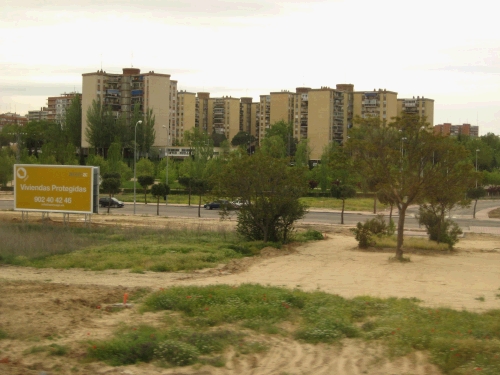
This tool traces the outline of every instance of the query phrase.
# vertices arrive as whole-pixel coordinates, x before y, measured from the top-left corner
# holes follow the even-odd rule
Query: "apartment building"
[[[34,110],[28,111],[27,117],[29,122],[34,121],[43,121],[48,119],[51,115],[49,111],[48,107],[41,107],[40,110]]]
[[[259,105],[259,109],[258,111],[259,115],[258,120],[258,124],[255,135],[253,134],[257,139],[260,144],[265,135],[265,131],[270,127],[271,121],[270,123],[271,101],[271,95],[260,95]]]
[[[464,135],[472,137],[479,137],[479,126],[473,126],[467,123],[460,125],[453,125],[450,123],[442,123],[444,124],[435,125],[434,130],[435,134],[449,135],[453,136]]]
[[[170,81],[170,75],[157,73],[151,71],[142,74],[139,68],[124,68],[121,74],[106,73],[103,69],[96,72],[82,74],[82,147],[89,147],[85,134],[87,126],[86,112],[91,105],[93,100],[99,100],[105,105],[111,108],[116,118],[122,116],[129,121],[134,107],[136,103],[143,112],[150,109],[155,117],[155,127],[156,137],[154,145],[159,147],[167,145],[168,132],[163,127],[170,127],[172,131],[177,131],[177,127],[171,128],[175,125],[176,115],[175,111],[177,100],[177,81]]]
[[[22,116],[16,113],[7,112],[7,113],[0,114],[0,131],[2,130],[4,126],[15,124],[17,125],[24,126],[28,121],[28,120],[27,116]]]
[[[434,101],[435,100],[418,96],[411,98],[405,98],[397,99],[397,114],[399,117],[403,113],[417,114],[422,117],[425,117],[427,122],[432,126],[434,126]]]
[[[173,144],[183,144],[184,136],[184,131],[192,131],[193,128],[197,127],[196,121],[197,117],[197,99],[196,93],[194,93],[183,91],[178,91],[177,96],[176,123],[175,127],[175,131],[172,138]]]
[[[240,122],[239,131],[243,131],[249,134],[255,134],[251,132],[255,126],[255,122],[252,122],[252,120],[255,121],[255,116],[252,112],[256,106],[253,106],[253,98],[249,97],[242,97],[240,100]]]
[[[66,114],[66,110],[70,105],[72,101],[75,97],[79,97],[81,101],[81,94],[76,92],[70,93],[64,93],[59,96],[55,97],[48,97],[47,102],[48,113],[47,120],[52,121],[59,123],[62,123],[64,119]]]
[[[280,121],[284,121],[288,123],[292,123],[294,116],[294,103],[296,95],[294,93],[284,90],[280,92],[270,92],[270,123],[273,124]]]
[[[315,160],[319,160],[324,149],[329,143],[334,142],[341,144],[347,139],[348,128],[352,127],[352,85],[340,85],[335,89],[324,87],[317,89],[311,89],[308,93],[308,107],[307,130],[306,136],[309,141],[309,145],[311,149],[311,159]]]
[[[391,118],[396,117],[398,112],[397,101],[397,93],[392,91],[388,91],[385,89],[374,90],[372,91],[365,91],[353,92],[353,113],[354,117],[358,116],[362,118],[378,117],[383,122],[390,122]]]
[[[224,134],[229,141],[240,131],[240,99],[227,96],[218,98],[212,98],[208,99],[208,125],[207,132],[210,133]]]
[[[195,127],[199,128],[206,132],[208,129],[208,124],[209,114],[208,112],[209,106],[208,102],[210,98],[210,93],[206,92],[198,92],[196,100],[196,114]]]

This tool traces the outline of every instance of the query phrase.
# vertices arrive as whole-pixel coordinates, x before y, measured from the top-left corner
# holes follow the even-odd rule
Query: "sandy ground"
[[[308,291],[319,290],[348,297],[360,295],[408,297],[418,297],[425,306],[444,306],[475,311],[500,308],[500,300],[495,297],[499,293],[500,237],[487,235],[469,234],[459,242],[456,253],[441,255],[410,254],[410,263],[389,262],[392,252],[358,251],[356,242],[344,227],[332,226],[321,228],[327,235],[327,239],[291,249],[282,255],[270,249],[260,258],[231,263],[225,267],[191,273],[158,273],[132,274],[126,271],[97,272],[78,270],[33,269],[7,266],[0,266],[0,327],[16,340],[6,339],[0,341],[0,374],[115,374],[189,374],[193,375],[260,374],[337,374],[341,375],[374,374],[440,374],[438,370],[427,362],[426,353],[416,353],[391,362],[383,358],[383,348],[374,344],[367,344],[357,340],[344,340],[341,346],[301,344],[288,338],[277,336],[257,338],[268,343],[270,349],[264,353],[241,356],[226,352],[227,364],[224,368],[196,367],[164,369],[145,364],[114,368],[98,363],[81,363],[85,350],[84,341],[91,338],[106,338],[122,322],[130,324],[162,324],[162,314],[139,314],[134,307],[117,312],[106,311],[108,305],[119,302],[126,291],[132,296],[140,287],[154,290],[174,285],[194,285],[256,283],[297,288]],[[62,357],[51,356],[46,353],[22,354],[25,350],[37,345],[50,345],[52,342],[71,347],[70,355]],[[100,219],[111,225],[117,222],[133,225],[135,219],[104,216]],[[196,220],[189,225],[216,227],[230,224]],[[173,225],[173,221],[147,220],[152,225]],[[17,219],[13,213],[6,216],[8,220]],[[475,299],[482,296],[485,302]]]

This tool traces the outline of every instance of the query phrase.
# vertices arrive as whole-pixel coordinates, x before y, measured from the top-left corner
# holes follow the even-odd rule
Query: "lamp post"
[[[137,125],[142,124],[142,121],[140,120],[135,124],[134,141],[134,202],[133,213],[135,216],[136,212],[136,151]]]
[[[478,153],[480,150],[481,149],[476,149],[475,154],[475,170],[477,173],[478,169]],[[476,178],[476,189],[477,187],[477,176]]]
[[[168,149],[170,141],[170,126],[166,127],[168,126],[163,125],[162,127],[165,129],[167,129],[167,145],[165,150],[166,162],[166,184],[168,187],[168,170],[169,172],[168,165],[168,161],[169,163],[168,156]],[[166,206],[168,203],[168,196],[167,194],[165,201],[166,199]]]

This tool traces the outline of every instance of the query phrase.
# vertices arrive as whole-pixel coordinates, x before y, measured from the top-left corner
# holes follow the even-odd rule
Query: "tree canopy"
[[[443,186],[443,170],[447,173],[447,179],[466,178],[465,182],[455,185],[448,184],[444,190],[450,192],[450,196],[457,196],[450,190],[457,189],[463,189],[462,184],[466,184],[474,174],[472,166],[465,157],[467,153],[463,146],[453,142],[449,142],[444,138],[435,134],[425,119],[415,115],[405,114],[387,125],[383,124],[378,118],[356,119],[358,127],[352,130],[350,138],[347,144],[355,159],[357,169],[365,176],[377,176],[379,180],[376,187],[386,193],[391,201],[397,206],[399,214],[397,240],[396,258],[401,259],[403,255],[403,235],[406,210],[410,204],[423,203],[426,199],[430,200],[437,199],[437,191],[436,186]]]
[[[251,156],[243,152],[234,152],[228,162],[219,173],[214,176],[215,181],[223,181],[223,184],[213,183],[214,189],[214,195],[234,200],[238,199],[244,203],[237,214],[237,231],[246,238],[250,240],[277,241],[286,242],[295,222],[304,216],[306,212],[306,206],[299,201],[300,197],[308,191],[308,185],[306,174],[307,168],[299,168],[289,167],[287,160],[274,158],[260,151]],[[221,215],[228,215],[227,208],[222,208]]]

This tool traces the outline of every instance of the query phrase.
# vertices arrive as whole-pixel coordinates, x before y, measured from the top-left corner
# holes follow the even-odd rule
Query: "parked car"
[[[229,201],[225,200],[217,200],[212,202],[211,202],[204,205],[204,208],[207,209],[211,210],[214,209],[218,209],[222,206],[230,207],[231,205]]]
[[[124,203],[113,197],[109,198],[110,197],[103,197],[99,199],[99,203],[100,207],[106,207],[110,206],[111,207],[122,208],[124,205]]]
[[[239,209],[243,206],[247,204],[247,202],[241,199],[237,199],[235,200],[230,202],[231,206],[235,209]]]

